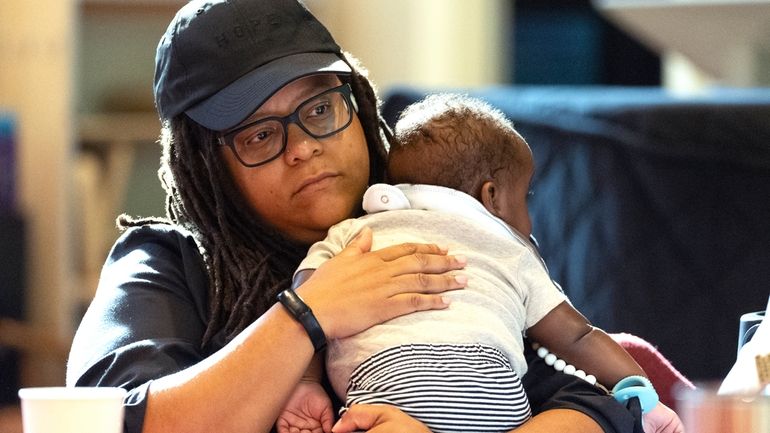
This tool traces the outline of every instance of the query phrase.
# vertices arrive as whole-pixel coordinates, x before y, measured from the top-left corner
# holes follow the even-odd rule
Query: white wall
[[[19,0],[1,0],[0,5],[0,106],[17,114],[17,141],[19,209],[27,223],[27,288],[26,292],[27,318],[34,324],[48,329],[50,333],[68,338],[72,331],[70,303],[72,288],[72,256],[69,251],[69,240],[72,228],[70,221],[70,173],[74,144],[74,79],[76,0],[39,1]],[[39,361],[27,364],[22,379],[35,384],[50,384],[63,383],[63,366],[56,362]]]
[[[404,83],[422,86],[473,86],[498,83],[505,80],[511,51],[508,34],[512,29],[512,1],[505,0],[304,0],[308,6],[330,30],[342,47],[360,59],[379,88],[383,90],[392,85]],[[151,90],[155,46],[174,12],[172,6],[149,13],[145,10],[113,12],[108,8],[92,8],[82,18],[82,71],[78,78],[82,87],[77,100],[80,112],[92,112],[105,109],[153,109]]]
[[[685,1],[663,0],[594,0],[595,7],[622,29],[661,55],[664,63],[663,86],[673,90],[704,87],[714,85],[745,87],[770,85],[770,0],[691,0]]]
[[[512,25],[512,2],[502,0],[308,0],[306,4],[330,29],[337,42],[346,50],[358,57],[369,70],[371,78],[382,91],[393,85],[405,83],[420,86],[441,86],[466,87],[500,83],[507,75],[508,56],[513,50],[505,45],[511,40],[508,36]]]

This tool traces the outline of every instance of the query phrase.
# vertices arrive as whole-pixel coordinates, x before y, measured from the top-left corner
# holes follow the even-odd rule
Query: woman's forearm
[[[280,305],[276,305],[224,347],[205,360],[180,372],[155,380],[150,387],[144,423],[143,433],[167,433],[182,432],[187,433],[225,431],[233,433],[246,432],[268,432],[287,398],[307,367],[313,355],[313,347],[304,329]]]
[[[190,433],[220,431],[232,433],[269,431],[291,393],[310,363],[314,349],[306,331],[281,305],[276,304],[223,348],[203,361],[182,371],[154,381],[150,386],[142,433]],[[448,256],[439,246],[427,244],[402,244],[371,252],[371,230],[365,230],[339,254],[321,266],[297,292],[312,310],[328,338],[343,338],[395,317],[421,310],[448,308],[441,293],[463,288],[468,280],[451,272],[465,267],[465,257]]]
[[[572,433],[604,433],[600,425],[588,416],[578,411],[570,409],[551,409],[538,414],[516,429],[511,433],[551,433],[555,432]]]

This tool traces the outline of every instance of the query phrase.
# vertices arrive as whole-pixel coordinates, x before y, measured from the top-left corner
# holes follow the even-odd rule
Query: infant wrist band
[[[651,410],[657,405],[659,398],[657,393],[651,383],[646,377],[640,376],[628,376],[621,380],[613,387],[612,392],[617,401],[624,404],[629,399],[635,397],[639,398],[640,403],[643,415]]]
[[[318,321],[311,310],[296,293],[293,289],[286,289],[278,294],[278,300],[298,322],[300,322],[306,331],[313,345],[316,352],[323,350],[326,346],[326,337]]]

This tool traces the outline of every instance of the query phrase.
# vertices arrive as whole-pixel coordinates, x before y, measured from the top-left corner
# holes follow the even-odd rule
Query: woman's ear
[[[497,196],[498,192],[495,185],[494,181],[486,181],[482,184],[480,194],[480,200],[484,207],[491,213],[496,216],[498,216],[496,201],[498,200]]]

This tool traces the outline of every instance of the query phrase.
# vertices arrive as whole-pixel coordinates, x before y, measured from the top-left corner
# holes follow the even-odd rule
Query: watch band
[[[622,403],[636,396],[639,400],[643,415],[654,408],[659,401],[659,397],[649,379],[643,376],[628,376],[620,381],[614,386],[612,391],[615,399]]]
[[[293,289],[286,289],[277,295],[278,300],[289,312],[296,320],[300,322],[306,331],[317,353],[326,347],[327,341],[326,337],[318,321],[312,311],[296,293]]]

